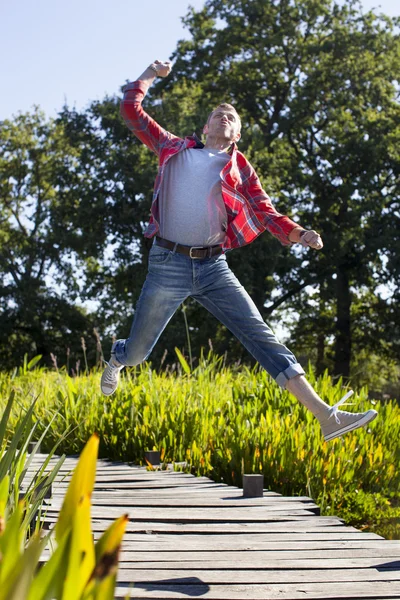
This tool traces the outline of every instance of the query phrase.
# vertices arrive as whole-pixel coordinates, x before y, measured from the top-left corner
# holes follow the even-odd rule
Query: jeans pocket
[[[160,247],[156,245],[153,245],[150,251],[149,256],[149,264],[163,264],[167,262],[171,256],[172,252],[167,249]]]

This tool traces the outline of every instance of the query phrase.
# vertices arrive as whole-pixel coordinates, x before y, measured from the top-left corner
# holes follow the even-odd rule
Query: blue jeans
[[[193,259],[153,244],[149,257],[149,270],[137,304],[129,338],[125,340],[118,340],[113,347],[116,359],[125,366],[136,366],[148,357],[164,329],[182,302],[190,296],[196,300],[207,309],[233,333],[253,356],[281,387],[285,388],[287,380],[305,372],[289,349],[279,342],[272,331],[263,320],[253,301],[227,265],[225,254],[205,259]]]

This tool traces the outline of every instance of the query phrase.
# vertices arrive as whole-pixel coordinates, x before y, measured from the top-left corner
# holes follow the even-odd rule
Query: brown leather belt
[[[210,258],[213,256],[220,255],[222,252],[222,246],[220,245],[205,247],[201,247],[195,246],[191,247],[175,243],[171,241],[156,236],[156,245],[169,249],[188,256],[193,259],[201,259]]]

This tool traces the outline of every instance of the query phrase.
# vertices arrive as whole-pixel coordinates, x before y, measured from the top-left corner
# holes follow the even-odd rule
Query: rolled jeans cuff
[[[125,361],[124,363],[125,353],[125,339],[119,339],[113,344],[111,352],[115,357],[118,362],[125,366],[126,366]]]
[[[305,371],[304,370],[299,363],[296,363],[291,365],[286,369],[280,373],[275,379],[279,386],[286,390],[287,381],[299,375],[304,375]]]

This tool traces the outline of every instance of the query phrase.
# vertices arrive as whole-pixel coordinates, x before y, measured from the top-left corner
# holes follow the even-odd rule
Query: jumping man
[[[284,390],[288,390],[319,420],[325,440],[331,440],[372,421],[378,415],[373,409],[363,413],[350,413],[339,409],[349,394],[332,407],[325,403],[306,380],[303,369],[289,349],[281,344],[264,321],[252,300],[231,271],[226,261],[225,251],[245,245],[267,230],[286,246],[298,243],[319,251],[323,246],[320,235],[314,231],[305,229],[275,210],[269,197],[263,189],[254,169],[237,147],[241,126],[240,118],[233,106],[225,103],[218,106],[210,114],[203,130],[206,140],[205,145],[194,135],[182,139],[165,130],[144,111],[141,102],[156,76],[165,77],[171,72],[171,63],[157,60],[148,67],[138,80],[125,86],[120,109],[128,128],[159,157],[159,167],[154,190],[150,221],[144,236],[155,240],[150,252],[148,273],[137,304],[129,338],[118,340],[112,346],[111,357],[102,375],[101,388],[105,395],[111,395],[117,388],[120,370],[124,367],[137,365],[148,357],[165,327],[181,303],[190,296],[197,300],[229,329]]]

